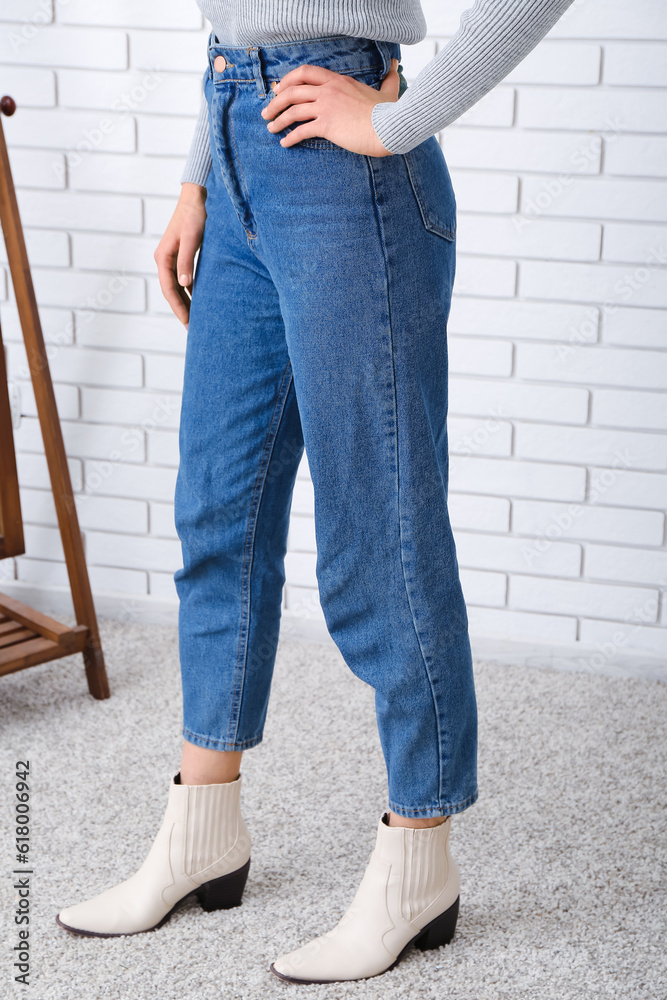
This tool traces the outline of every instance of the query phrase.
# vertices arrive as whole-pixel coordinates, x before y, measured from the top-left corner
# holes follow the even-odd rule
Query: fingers
[[[181,286],[177,279],[176,270],[177,253],[175,248],[171,250],[166,250],[159,247],[154,256],[158,267],[158,278],[162,293],[170,307],[178,319],[187,327],[189,317],[190,297],[185,287]]]
[[[204,206],[204,200],[200,198],[201,191],[193,198],[188,188],[194,189],[195,185],[183,185],[183,189],[173,216],[154,254],[157,266],[159,283],[163,295],[175,315],[187,328],[193,287],[195,256],[202,242],[205,226],[206,214]]]
[[[300,104],[316,101],[320,95],[319,87],[304,85],[299,86],[298,90],[294,89],[296,85],[292,85],[287,91],[281,93],[280,97],[274,96],[266,107],[262,109],[261,114],[266,120],[271,119],[282,113],[288,108]]]
[[[304,103],[295,104],[291,105],[277,117],[268,123],[268,129],[273,132],[278,132],[290,125],[296,121],[314,121],[317,117],[317,111],[313,108],[306,108]]]
[[[288,72],[275,86],[274,92],[283,92],[287,87],[307,83],[319,85],[326,82],[328,78],[339,75],[324,67],[308,64],[303,64]]]
[[[167,302],[177,318],[187,328],[189,320],[190,298],[185,288],[181,287],[176,281],[173,271],[164,271],[158,270],[161,290]]]
[[[182,287],[187,288],[191,295],[194,270],[194,261],[195,255],[199,247],[201,240],[200,234],[193,230],[185,230],[181,235],[180,244],[177,257],[176,268],[176,273],[178,280],[178,284]]]

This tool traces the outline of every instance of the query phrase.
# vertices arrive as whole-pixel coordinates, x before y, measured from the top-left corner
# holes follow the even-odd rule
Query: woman
[[[477,0],[454,37],[407,88],[398,63],[401,46],[423,38],[427,30],[417,3],[323,0],[197,0],[212,26],[201,111],[176,210],[155,254],[162,291],[188,330],[175,513],[184,566],[174,574],[180,600],[179,641],[183,688],[184,742],[180,771],[171,781],[165,821],[138,873],[94,898],[63,909],[57,923],[75,933],[104,936],[142,932],[160,925],[183,899],[195,894],[208,910],[240,904],[250,862],[250,838],[240,810],[241,755],[262,740],[278,636],[291,494],[305,444],[314,488],[318,587],[327,627],[351,670],[375,689],[378,726],[388,775],[388,809],[378,821],[375,849],[350,907],[335,928],[271,964],[275,976],[300,983],[359,979],[385,972],[413,942],[424,950],[450,941],[458,918],[459,872],[448,846],[451,817],[476,802],[477,716],[467,618],[447,508],[447,322],[454,276],[456,209],[447,167],[434,133],[457,118],[508,73],[553,25],[572,0]]]

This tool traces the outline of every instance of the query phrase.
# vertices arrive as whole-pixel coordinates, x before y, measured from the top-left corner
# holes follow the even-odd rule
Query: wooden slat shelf
[[[7,595],[0,593],[0,676],[51,660],[84,651],[89,637],[89,628],[84,625],[77,625],[71,628]]]
[[[77,626],[61,637],[61,641],[55,642],[26,629],[21,631],[22,640],[9,646],[5,646],[0,643],[0,676],[17,671],[51,660],[83,651],[88,637],[88,629],[84,626]]]
[[[22,627],[20,623],[9,620],[2,620],[0,623],[0,637],[2,637],[21,628]]]
[[[53,642],[58,643],[61,637],[70,631],[68,627],[42,613],[7,595],[0,594],[0,610],[10,619],[15,622],[34,629]]]
[[[12,632],[7,632],[0,634],[0,649],[4,649],[8,647],[24,641],[26,639],[33,638],[38,634],[28,629],[24,628],[17,624],[17,628]]]

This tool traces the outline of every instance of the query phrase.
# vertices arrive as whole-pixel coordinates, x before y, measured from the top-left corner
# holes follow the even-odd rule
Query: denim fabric
[[[260,112],[274,96],[270,83],[305,61],[350,75],[377,89],[401,47],[395,43],[339,36],[254,47],[223,46],[212,35],[205,81],[213,164],[207,183],[207,222],[195,276],[185,363],[175,515],[184,561],[174,577],[180,599],[179,642],[183,688],[183,736],[193,744],[216,749],[247,749],[262,740],[279,631],[289,516],[296,473],[305,445],[313,486],[319,596],[329,632],[352,672],[374,688],[379,733],[387,768],[389,808],[402,815],[428,817],[462,811],[476,801],[477,714],[467,616],[447,506],[447,324],[455,265],[456,202],[442,150],[433,136],[405,154],[376,157],[353,153],[319,136],[283,148],[278,140],[298,123],[271,134]],[[228,60],[223,73],[213,69],[217,54]]]

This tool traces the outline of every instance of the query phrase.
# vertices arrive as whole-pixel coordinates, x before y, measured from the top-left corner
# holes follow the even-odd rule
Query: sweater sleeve
[[[371,114],[371,123],[382,144],[392,153],[405,153],[458,118],[503,79],[539,43],[574,0],[476,0],[473,6],[464,12],[457,32],[446,45],[418,74],[412,84],[397,101],[376,103]]]
[[[181,183],[186,182],[194,183],[205,187],[212,164],[209,135],[208,110],[208,105],[205,97],[203,97],[198,116],[194,134],[185,167],[181,176]]]

